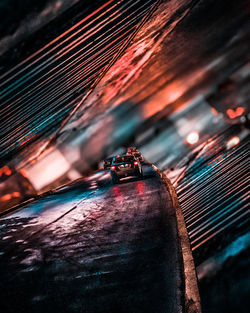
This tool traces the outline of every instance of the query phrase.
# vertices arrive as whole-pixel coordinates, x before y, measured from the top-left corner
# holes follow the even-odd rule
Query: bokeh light
[[[227,143],[227,149],[230,149],[235,146],[239,144],[240,140],[241,139],[237,136],[235,136],[231,138]]]
[[[190,145],[193,145],[197,143],[199,140],[199,133],[196,131],[191,132],[186,138],[186,142]]]

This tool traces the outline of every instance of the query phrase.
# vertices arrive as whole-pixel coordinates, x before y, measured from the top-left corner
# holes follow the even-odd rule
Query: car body
[[[103,168],[106,169],[110,169],[112,163],[113,157],[108,157],[110,158],[106,158],[103,162]]]
[[[140,162],[140,163],[144,163],[144,158],[142,154],[138,151],[139,152],[135,152],[134,155]]]
[[[118,183],[120,179],[125,177],[132,176],[143,177],[142,168],[140,161],[133,155],[124,154],[113,158],[112,163],[110,170],[111,170],[111,175],[113,183]]]

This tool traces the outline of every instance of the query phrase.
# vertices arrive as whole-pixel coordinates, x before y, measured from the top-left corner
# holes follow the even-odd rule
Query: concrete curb
[[[187,231],[186,226],[182,212],[175,190],[171,182],[164,173],[161,172],[156,166],[152,164],[152,166],[157,173],[159,174],[163,181],[166,185],[171,197],[176,213],[177,227],[178,235],[180,242],[182,254],[183,262],[183,266],[184,272],[183,274],[184,278],[185,300],[185,304],[184,313],[202,313],[201,306],[196,271],[192,254],[190,246],[190,243]]]

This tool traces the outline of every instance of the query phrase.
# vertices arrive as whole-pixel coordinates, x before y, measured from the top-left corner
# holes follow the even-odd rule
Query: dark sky
[[[80,0],[41,0],[37,1],[31,0],[2,0],[0,4],[0,55],[1,55],[14,45],[59,15],[64,11],[79,1]]]
[[[19,0],[5,0],[0,3],[1,10],[0,11],[0,18],[1,22],[0,27],[0,36],[2,37],[13,34],[17,29],[20,25],[20,23],[30,15],[36,15],[40,13],[48,4],[52,0],[42,0],[38,1],[26,0],[21,1]]]

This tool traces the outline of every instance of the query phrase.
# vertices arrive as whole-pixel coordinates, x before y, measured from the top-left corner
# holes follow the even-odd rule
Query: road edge
[[[175,189],[168,177],[162,172],[154,165],[152,164],[154,170],[158,173],[165,184],[170,194],[171,200],[176,213],[177,228],[178,236],[180,243],[182,255],[183,263],[183,270],[185,298],[185,304],[184,313],[202,313],[201,306],[198,284],[198,280],[191,249],[187,230],[186,225],[178,199]]]

